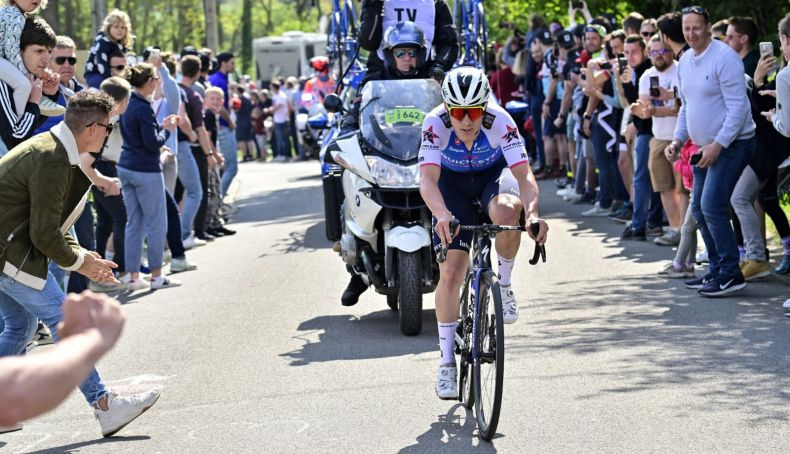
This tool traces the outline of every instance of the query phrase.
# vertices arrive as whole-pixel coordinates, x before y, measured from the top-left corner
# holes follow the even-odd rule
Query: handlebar
[[[494,236],[498,233],[506,231],[526,231],[526,228],[521,226],[504,226],[492,224],[470,225],[461,225],[457,219],[453,218],[450,223],[450,229],[454,234],[457,230],[470,231],[476,231],[489,237]],[[545,246],[535,242],[535,246],[533,256],[528,262],[532,265],[536,265],[539,261],[546,262],[546,251]],[[438,263],[442,263],[446,260],[447,248],[441,247],[437,260]],[[539,235],[540,225],[536,222],[529,225],[531,233],[535,236]]]

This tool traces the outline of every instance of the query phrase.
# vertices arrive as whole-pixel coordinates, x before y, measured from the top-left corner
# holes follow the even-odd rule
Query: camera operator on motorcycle
[[[330,62],[328,58],[324,56],[318,56],[312,58],[309,63],[311,67],[315,72],[314,76],[306,82],[302,94],[302,99],[301,106],[307,112],[312,114],[313,106],[321,105],[326,95],[334,93],[336,85],[330,74]]]
[[[431,49],[435,49],[433,59],[427,67],[433,77],[440,80],[446,71],[450,70],[457,59],[459,48],[457,33],[449,7],[445,0],[364,0],[360,17],[359,45],[370,53],[366,65],[369,72],[378,72],[386,66],[387,30],[398,23],[409,21],[415,24],[424,34],[428,52],[415,62],[419,68],[429,62]]]
[[[434,216],[434,249],[447,248],[446,260],[440,264],[440,278],[435,297],[441,356],[435,390],[441,399],[455,399],[458,395],[458,388],[454,341],[459,313],[459,291],[467,272],[469,250],[473,235],[470,231],[450,232],[450,222],[455,217],[462,225],[477,224],[475,201],[479,199],[485,213],[495,225],[516,225],[525,220],[528,225],[539,223],[539,233],[535,236],[527,229],[530,236],[541,245],[547,240],[548,225],[538,215],[538,186],[529,164],[527,153],[515,122],[505,110],[490,100],[490,87],[484,72],[472,67],[460,67],[448,72],[442,86],[443,102],[425,117],[422,130],[422,142],[419,154],[420,172],[420,193]],[[520,243],[520,231],[499,233],[496,237],[499,281],[503,307],[503,323],[515,323],[519,310],[511,285],[511,275]]]
[[[433,63],[425,58],[428,52],[428,46],[423,32],[414,22],[404,21],[388,28],[384,35],[384,69],[368,73],[360,85],[360,93],[367,82],[373,80],[414,79],[427,79],[432,72]],[[341,303],[345,306],[351,306],[357,304],[360,295],[369,288],[364,280],[349,267],[346,269],[352,274],[349,284],[342,294]],[[341,136],[359,128],[359,114],[361,98],[356,98],[349,114],[343,116],[341,128]]]

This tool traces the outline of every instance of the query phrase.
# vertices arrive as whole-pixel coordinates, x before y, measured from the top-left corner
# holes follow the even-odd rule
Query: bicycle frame
[[[484,49],[479,53],[477,48],[480,44],[479,40],[483,38],[483,48],[487,43],[487,39],[478,35],[478,29],[485,31],[487,25],[484,12],[483,4],[483,0],[457,0],[455,4],[454,18],[457,28],[458,26],[459,40],[462,48],[457,63],[458,66],[474,66],[478,68],[483,68],[485,64],[484,57],[486,50]]]

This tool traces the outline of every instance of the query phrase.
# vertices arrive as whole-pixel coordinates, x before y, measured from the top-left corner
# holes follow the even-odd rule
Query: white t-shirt
[[[673,60],[672,65],[660,73],[654,66],[644,72],[639,82],[639,96],[650,96],[650,77],[658,76],[659,80],[659,86],[664,89],[672,92],[675,86],[679,89],[678,66]],[[652,117],[652,129],[653,135],[656,139],[669,141],[674,138],[674,132],[677,120],[677,115],[670,117]],[[671,100],[663,101],[653,100],[653,105],[657,107],[671,107],[675,105],[675,100]]]
[[[274,123],[281,124],[287,122],[289,117],[288,102],[287,96],[285,90],[281,89],[278,93],[272,95],[272,99],[273,103],[272,108],[274,109],[278,109],[273,111],[273,119]],[[284,107],[278,108],[279,105]]]

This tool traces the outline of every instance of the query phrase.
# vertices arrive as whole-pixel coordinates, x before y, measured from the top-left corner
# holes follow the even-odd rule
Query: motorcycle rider
[[[425,34],[427,53],[417,62],[417,66],[422,66],[431,60],[430,49],[435,48],[433,60],[428,70],[445,72],[451,69],[458,56],[459,46],[455,25],[448,5],[445,0],[364,0],[360,17],[359,45],[370,52],[367,62],[368,72],[378,72],[386,66],[386,31],[397,23],[411,21]]]
[[[369,71],[360,85],[360,91],[369,80],[415,79],[423,79],[428,78],[434,65],[432,61],[424,59],[428,52],[428,45],[422,30],[414,22],[404,21],[389,27],[384,34],[384,67],[377,71]],[[356,274],[351,267],[347,265],[347,269],[351,275],[351,279],[341,298],[341,303],[345,306],[354,306],[358,301],[359,297],[368,287],[360,275]],[[358,129],[358,120],[361,98],[356,98],[351,108],[351,112],[343,117],[341,128],[341,136]]]
[[[305,108],[307,111],[311,111],[311,107],[318,104],[323,103],[325,96],[335,91],[335,82],[330,74],[330,62],[328,58],[324,56],[317,56],[310,59],[310,66],[315,72],[315,76],[310,79],[305,83],[302,95],[301,107]],[[307,94],[312,95],[306,99]]]
[[[420,171],[420,193],[434,216],[434,249],[448,248],[446,260],[440,264],[440,276],[435,299],[441,355],[436,384],[437,395],[443,399],[456,399],[458,395],[454,344],[459,308],[459,292],[467,271],[469,249],[473,234],[468,231],[450,232],[450,221],[455,218],[465,225],[478,223],[474,201],[479,198],[485,212],[495,224],[516,225],[524,214],[527,224],[538,223],[540,228],[536,237],[528,230],[529,235],[541,245],[546,241],[548,226],[538,215],[538,186],[529,164],[527,153],[515,122],[503,108],[489,101],[491,92],[487,78],[481,70],[471,67],[459,67],[447,73],[442,86],[443,103],[427,114],[423,122],[422,142],[419,155]],[[520,242],[520,232],[502,232],[497,235],[495,244],[498,257],[499,282],[503,306],[503,323],[514,323],[518,317],[518,305],[511,287],[511,274]]]

